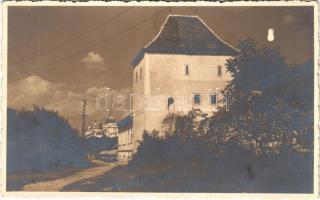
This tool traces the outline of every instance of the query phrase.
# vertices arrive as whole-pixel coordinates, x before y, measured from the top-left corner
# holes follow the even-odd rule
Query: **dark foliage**
[[[89,165],[88,161],[86,159],[85,147],[82,142],[78,137],[75,130],[70,127],[69,123],[55,112],[49,111],[42,108],[35,107],[33,111],[18,111],[8,108],[8,121],[7,148],[7,170],[8,174],[19,173],[45,172],[61,168],[72,167],[84,167]]]
[[[304,64],[295,66],[289,66],[285,61],[278,51],[272,48],[257,48],[257,44],[252,40],[248,39],[240,42],[239,48],[241,51],[238,55],[228,60],[227,67],[233,78],[225,89],[225,93],[228,97],[228,106],[230,111],[226,112],[222,110],[210,121],[210,129],[208,132],[213,137],[212,140],[233,140],[240,143],[244,146],[250,145],[255,149],[257,154],[262,154],[268,152],[273,152],[278,153],[282,145],[290,145],[295,149],[302,151],[308,151],[313,149],[313,145],[312,141],[313,135],[313,63],[309,61]]]
[[[312,193],[312,188],[313,166],[309,164],[312,159],[312,155],[303,153],[292,152],[289,148],[284,148],[281,154],[268,154],[257,157],[254,152],[243,148],[236,144],[229,143],[223,146],[224,154],[215,154],[202,146],[203,142],[192,139],[185,140],[174,135],[164,139],[157,137],[152,133],[144,135],[144,142],[140,145],[137,156],[130,162],[128,166],[118,167],[107,173],[101,177],[77,182],[64,188],[65,191],[76,191],[80,189],[82,191],[128,191],[151,192],[250,192],[277,193]]]
[[[97,154],[98,153],[101,151],[105,150],[109,150],[113,148],[114,148],[117,143],[117,138],[113,138],[105,137],[106,136],[99,138],[93,137],[86,139],[82,142],[84,142],[86,147],[86,151],[89,153]]]

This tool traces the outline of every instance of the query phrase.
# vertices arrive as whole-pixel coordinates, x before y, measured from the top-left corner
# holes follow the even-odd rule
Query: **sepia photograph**
[[[113,192],[184,193],[202,193],[299,194],[312,195],[317,193],[318,161],[317,125],[318,121],[317,57],[319,52],[317,44],[318,8],[316,3],[308,2],[284,3],[267,2],[217,4],[213,3],[145,3],[141,2],[93,4],[88,3],[76,4],[16,3],[3,5],[4,14],[3,67],[5,95],[4,106],[3,160],[4,178],[2,182],[5,193],[20,192],[90,192],[109,193]]]

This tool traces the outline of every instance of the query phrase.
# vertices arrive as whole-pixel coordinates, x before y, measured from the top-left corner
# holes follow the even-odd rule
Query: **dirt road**
[[[94,167],[88,168],[66,177],[57,179],[55,180],[40,182],[38,182],[26,185],[23,187],[23,191],[60,191],[63,187],[78,181],[90,178],[98,177],[102,175],[106,172],[119,165],[118,163],[108,163],[101,161],[95,160],[97,161],[91,161],[96,164]]]

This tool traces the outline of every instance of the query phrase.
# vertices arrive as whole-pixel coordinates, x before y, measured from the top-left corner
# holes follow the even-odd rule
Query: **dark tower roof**
[[[134,66],[138,64],[144,56],[145,53],[182,54],[185,55],[229,55],[231,56],[237,54],[238,50],[222,40],[221,38],[208,27],[202,19],[197,16],[183,16],[169,15],[163,25],[160,31],[153,41],[152,41],[138,52],[138,53],[131,63]]]

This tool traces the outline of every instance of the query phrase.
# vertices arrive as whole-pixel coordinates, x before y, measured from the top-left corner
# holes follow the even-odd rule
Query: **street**
[[[22,190],[25,191],[59,191],[64,187],[75,182],[91,178],[93,178],[101,176],[115,167],[119,165],[119,163],[107,163],[103,161],[97,160],[93,160],[92,162],[96,165],[94,166],[75,173],[66,177],[57,179],[55,180],[39,182],[34,183],[30,184],[24,186]]]

